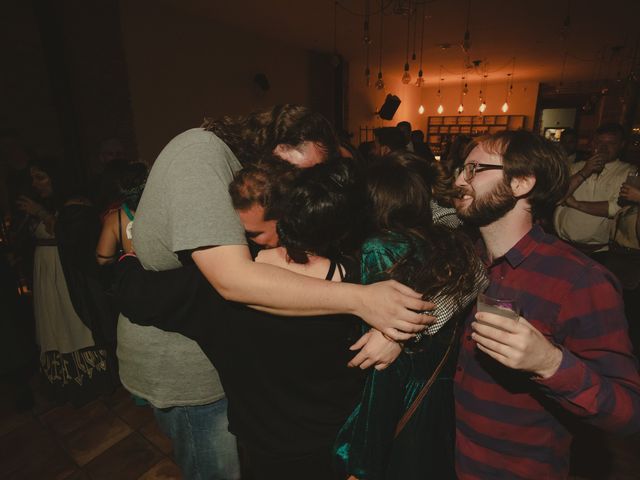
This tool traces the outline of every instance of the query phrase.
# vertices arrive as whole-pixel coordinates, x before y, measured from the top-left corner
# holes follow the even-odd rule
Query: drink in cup
[[[483,294],[479,294],[477,300],[477,312],[484,312],[498,315],[509,318],[515,321],[517,321],[519,317],[519,308],[515,299],[498,298]]]
[[[635,188],[640,189],[640,172],[637,171],[628,175],[625,183]],[[634,203],[622,198],[618,198],[618,205],[623,206],[631,205]]]

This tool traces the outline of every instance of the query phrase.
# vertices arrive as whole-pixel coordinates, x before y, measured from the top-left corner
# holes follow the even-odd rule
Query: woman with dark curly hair
[[[454,430],[453,372],[455,367],[458,319],[487,282],[482,263],[475,255],[472,243],[460,232],[432,222],[431,199],[448,193],[439,168],[408,152],[399,152],[382,158],[367,169],[366,180],[369,202],[370,235],[362,247],[361,262],[361,281],[365,284],[391,278],[405,283],[436,304],[435,312],[436,322],[402,346],[390,341],[374,330],[367,332],[361,342],[377,336],[379,342],[387,342],[398,357],[386,370],[379,365],[369,375],[362,398],[339,434],[335,449],[338,462],[347,474],[359,479],[394,479],[455,478],[453,454]],[[360,363],[357,356],[351,363]]]

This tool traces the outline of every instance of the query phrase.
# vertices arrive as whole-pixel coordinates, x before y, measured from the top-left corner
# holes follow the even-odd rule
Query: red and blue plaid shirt
[[[559,371],[547,380],[535,379],[526,373],[506,368],[478,350],[471,338],[470,324],[475,314],[475,308],[466,321],[455,381],[457,427],[456,450],[456,470],[460,479],[547,479],[566,478],[569,471],[570,423],[580,420],[609,431],[625,434],[640,431],[640,380],[635,359],[632,354],[619,286],[612,274],[595,262],[536,226],[505,255],[488,266],[490,283],[487,293],[492,296],[517,299],[523,316],[564,352]],[[487,254],[481,243],[480,254]]]

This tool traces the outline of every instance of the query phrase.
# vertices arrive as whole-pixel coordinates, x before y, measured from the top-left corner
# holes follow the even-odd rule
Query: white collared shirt
[[[608,217],[601,217],[588,214],[576,209],[565,206],[558,206],[554,213],[554,225],[559,236],[563,239],[582,244],[599,245],[608,244],[611,219],[621,207],[617,203],[620,186],[626,181],[627,176],[635,170],[634,166],[616,159],[615,161],[605,164],[603,171],[599,174],[594,174],[587,178],[575,191],[573,195],[577,201],[587,201],[591,202],[608,201]],[[584,160],[571,165],[571,171],[572,175],[581,170],[585,164]]]

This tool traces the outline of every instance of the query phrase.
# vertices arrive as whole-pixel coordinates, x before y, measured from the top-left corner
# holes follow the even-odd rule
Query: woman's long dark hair
[[[363,239],[363,228],[365,196],[364,184],[353,159],[345,158],[335,158],[324,163],[305,169],[300,170],[285,200],[286,204],[282,215],[277,224],[277,229],[281,246],[285,247],[288,256],[297,263],[307,263],[309,253],[338,261],[345,258],[353,258]]]
[[[369,224],[372,235],[382,237],[398,234],[410,242],[409,252],[387,271],[389,276],[410,286],[427,298],[437,293],[453,294],[472,290],[475,282],[475,270],[472,266],[475,255],[472,243],[463,232],[438,225],[433,225],[430,201],[450,191],[440,166],[408,152],[395,152],[371,164],[365,173],[369,204]]]

